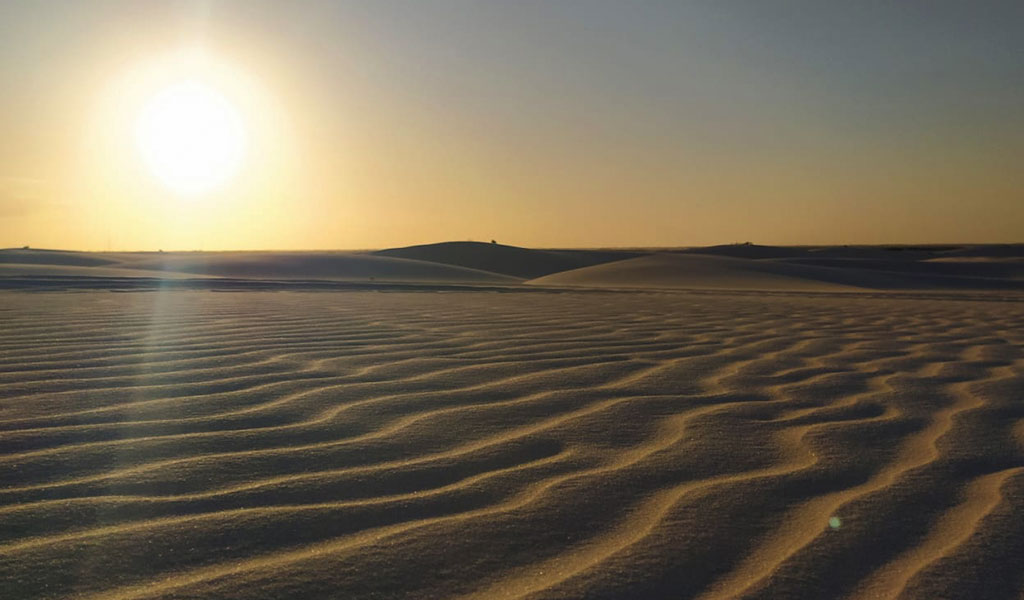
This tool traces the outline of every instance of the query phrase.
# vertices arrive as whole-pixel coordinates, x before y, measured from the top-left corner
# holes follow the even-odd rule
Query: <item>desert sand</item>
[[[1024,589],[1024,273],[1019,247],[771,248],[744,245],[670,251],[564,251],[463,243],[370,253],[86,253],[0,250],[0,596],[7,598],[858,598],[1021,598]]]

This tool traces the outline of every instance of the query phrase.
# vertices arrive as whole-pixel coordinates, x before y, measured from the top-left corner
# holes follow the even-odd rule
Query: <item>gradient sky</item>
[[[750,241],[765,244],[1022,242],[1024,233],[1024,2],[920,1],[475,1],[65,1],[0,2],[0,245],[90,249],[294,249],[373,248],[469,238],[535,247],[680,246]],[[202,198],[182,199],[147,173],[129,139],[138,82],[174,78],[159,69],[181,49],[199,47],[216,66],[214,80],[245,115],[253,140],[248,159],[232,183]]]

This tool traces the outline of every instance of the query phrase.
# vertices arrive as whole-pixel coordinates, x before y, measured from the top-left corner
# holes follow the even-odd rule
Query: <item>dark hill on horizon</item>
[[[711,246],[671,249],[673,253],[709,255],[758,260],[768,259],[831,258],[871,259],[889,261],[916,261],[943,257],[966,256],[998,257],[1019,255],[1024,248],[1022,245],[839,245],[817,246],[778,246],[747,243],[738,243]]]

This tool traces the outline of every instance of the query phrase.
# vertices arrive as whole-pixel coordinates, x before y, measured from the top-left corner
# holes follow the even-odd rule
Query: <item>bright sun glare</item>
[[[156,177],[173,190],[186,195],[202,194],[227,182],[237,171],[246,154],[247,136],[243,121],[237,109],[218,91],[198,81],[187,80],[173,85],[155,94],[145,105],[138,117],[135,130],[137,145],[147,166]]]

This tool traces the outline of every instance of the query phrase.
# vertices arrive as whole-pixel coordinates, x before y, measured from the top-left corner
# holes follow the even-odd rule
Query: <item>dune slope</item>
[[[507,284],[521,281],[516,277],[448,264],[340,251],[278,252],[137,252],[97,253],[47,250],[0,249],[0,276],[35,277],[152,278],[213,277],[245,279],[364,281],[480,284]]]
[[[964,289],[1024,290],[1024,281],[1018,279],[972,276],[971,270],[935,265],[921,267],[919,263],[906,264],[892,262],[831,259],[753,259],[693,254],[663,253],[563,272],[531,280],[527,283],[538,285],[623,288],[667,288],[820,291]],[[985,274],[1015,275],[1018,271],[1005,268],[988,270]]]
[[[111,266],[89,266],[44,264],[0,263],[0,278],[6,278],[15,277],[25,279],[74,278],[112,278],[129,279],[146,278],[169,279],[180,279],[204,276],[192,274],[118,267],[116,263]]]
[[[608,250],[537,250],[503,245],[474,242],[445,242],[441,243],[382,250],[374,253],[378,255],[421,260],[472,268],[527,279],[539,277],[553,273],[638,256],[637,252]]]
[[[13,248],[0,249],[0,265],[9,263],[27,265],[33,264],[44,265],[59,265],[84,267],[95,266],[116,265],[119,261],[113,258],[95,253],[86,252]]]
[[[823,279],[821,269],[763,261],[713,256],[673,254],[664,253],[569,271],[535,279],[528,282],[537,285],[636,288],[698,288],[721,289],[769,289],[835,291],[854,290],[856,285],[844,283],[843,277],[834,282]]]
[[[225,252],[221,253],[171,253],[152,255],[137,261],[126,260],[120,266],[128,268],[241,278],[362,280],[446,282],[515,283],[517,279],[499,274],[461,267],[407,259],[343,252]]]

